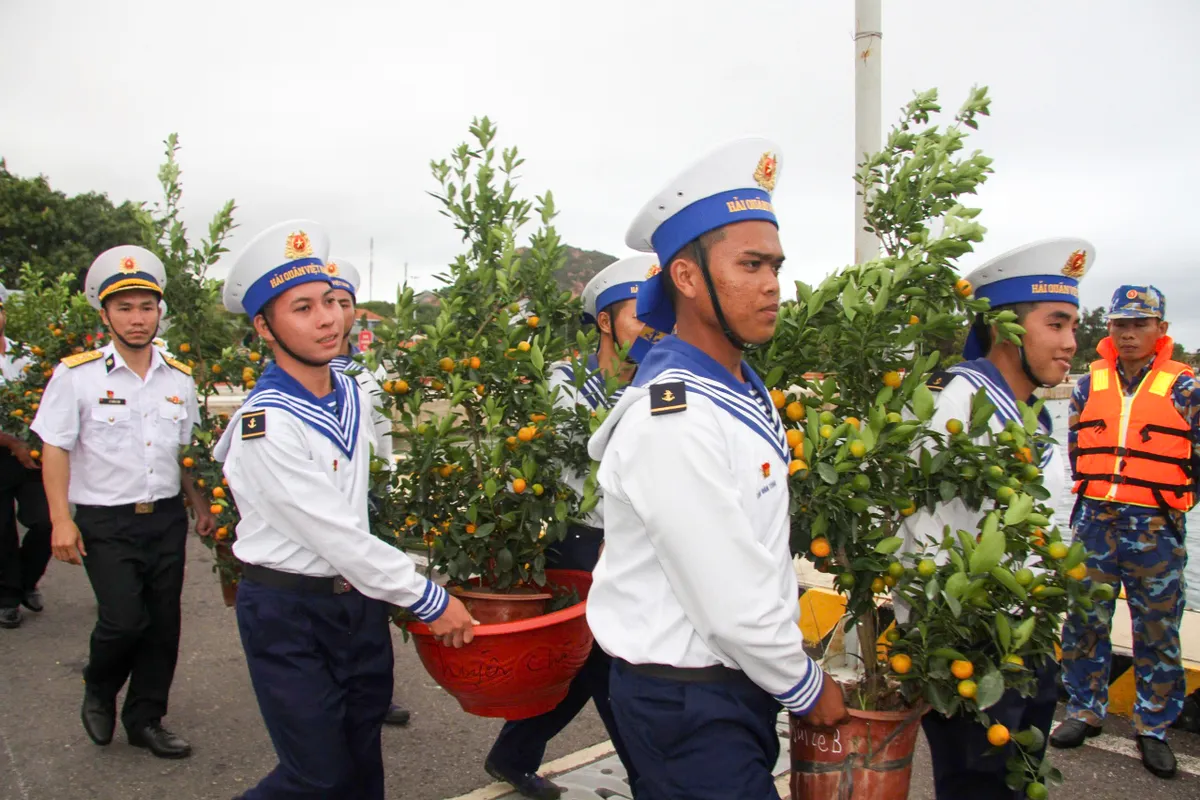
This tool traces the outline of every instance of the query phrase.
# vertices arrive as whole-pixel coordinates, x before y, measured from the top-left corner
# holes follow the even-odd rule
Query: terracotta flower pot
[[[236,602],[238,587],[238,582],[222,579],[220,585],[225,606],[231,608],[235,606]]]
[[[872,712],[849,709],[851,721],[833,730],[812,728],[794,715],[790,720],[791,766],[790,790],[792,799],[825,798],[832,800],[904,800],[908,797],[914,751],[924,709],[893,712]]]
[[[565,697],[571,680],[583,666],[590,652],[593,640],[586,621],[586,596],[591,584],[591,574],[583,571],[546,570],[550,584],[576,590],[583,602],[562,610],[514,622],[477,625],[473,642],[460,650],[437,643],[427,625],[415,622],[407,625],[422,663],[434,680],[456,698],[464,710],[475,715],[513,720],[535,716],[552,709]]]
[[[520,621],[543,615],[548,601],[552,599],[552,594],[528,590],[505,593],[496,592],[483,588],[470,588],[455,587],[449,590],[455,596],[462,600],[476,621],[485,624],[497,624]]]

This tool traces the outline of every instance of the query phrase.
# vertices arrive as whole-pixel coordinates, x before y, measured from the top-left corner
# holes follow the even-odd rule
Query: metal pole
[[[882,50],[881,0],[856,0],[856,24],[854,40],[855,67],[855,171],[866,155],[876,152],[882,144],[881,113],[881,72]],[[865,202],[856,185],[855,220],[855,263],[862,263],[876,257],[879,251],[879,241],[873,233],[864,230]]]

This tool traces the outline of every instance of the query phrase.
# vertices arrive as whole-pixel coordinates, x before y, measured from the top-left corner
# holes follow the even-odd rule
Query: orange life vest
[[[1120,504],[1187,511],[1195,505],[1192,428],[1174,406],[1172,388],[1180,375],[1193,375],[1192,367],[1170,359],[1174,344],[1169,337],[1162,337],[1151,369],[1131,395],[1125,395],[1118,372],[1116,349],[1110,338],[1104,339],[1097,348],[1102,358],[1090,364],[1091,391],[1076,425],[1075,493],[1083,497]]]

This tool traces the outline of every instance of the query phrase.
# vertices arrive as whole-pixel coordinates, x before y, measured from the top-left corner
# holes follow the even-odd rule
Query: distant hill
[[[567,246],[567,263],[555,273],[556,281],[560,288],[568,290],[577,295],[581,294],[588,281],[604,268],[618,260],[616,257],[599,251],[587,251]]]

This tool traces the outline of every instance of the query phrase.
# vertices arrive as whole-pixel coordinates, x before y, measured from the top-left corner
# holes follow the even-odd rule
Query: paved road
[[[127,745],[119,728],[112,746],[99,749],[86,738],[78,718],[82,689],[81,674],[95,612],[94,600],[82,569],[53,561],[42,586],[47,608],[41,615],[27,614],[25,624],[16,631],[0,629],[0,800],[189,800],[228,799],[253,784],[276,764],[251,688],[232,610],[224,607],[206,549],[193,538],[184,595],[183,639],[167,726],[192,741],[195,755],[182,762],[162,761]],[[501,723],[468,715],[426,675],[413,650],[395,633],[397,698],[414,713],[409,727],[384,732],[388,796],[416,800],[443,800],[490,783],[481,762]],[[552,744],[547,758],[557,758],[605,740],[604,728],[591,708]]]
[[[227,800],[254,782],[274,766],[274,756],[252,693],[231,610],[224,609],[206,549],[193,539],[184,593],[185,615],[183,640],[168,725],[191,740],[196,754],[182,762],[161,761],[127,746],[120,731],[110,748],[97,748],[88,741],[78,721],[82,668],[95,605],[82,569],[53,562],[43,585],[48,609],[40,615],[28,615],[25,626],[15,631],[0,631],[0,800]],[[480,765],[500,723],[467,715],[425,675],[413,651],[397,635],[396,694],[415,715],[409,728],[385,731],[384,746],[390,799],[443,800],[472,792],[491,783]],[[1070,783],[1060,795],[1102,800],[1142,796],[1165,800],[1193,800],[1200,795],[1200,736],[1172,734],[1177,752],[1190,758],[1193,774],[1167,783],[1148,775],[1137,760],[1119,750],[1130,746],[1127,723],[1111,720],[1104,737],[1083,750],[1055,754]],[[590,708],[549,747],[548,759],[559,759],[605,740],[604,730]],[[923,742],[917,753],[912,800],[933,800],[927,754]]]

